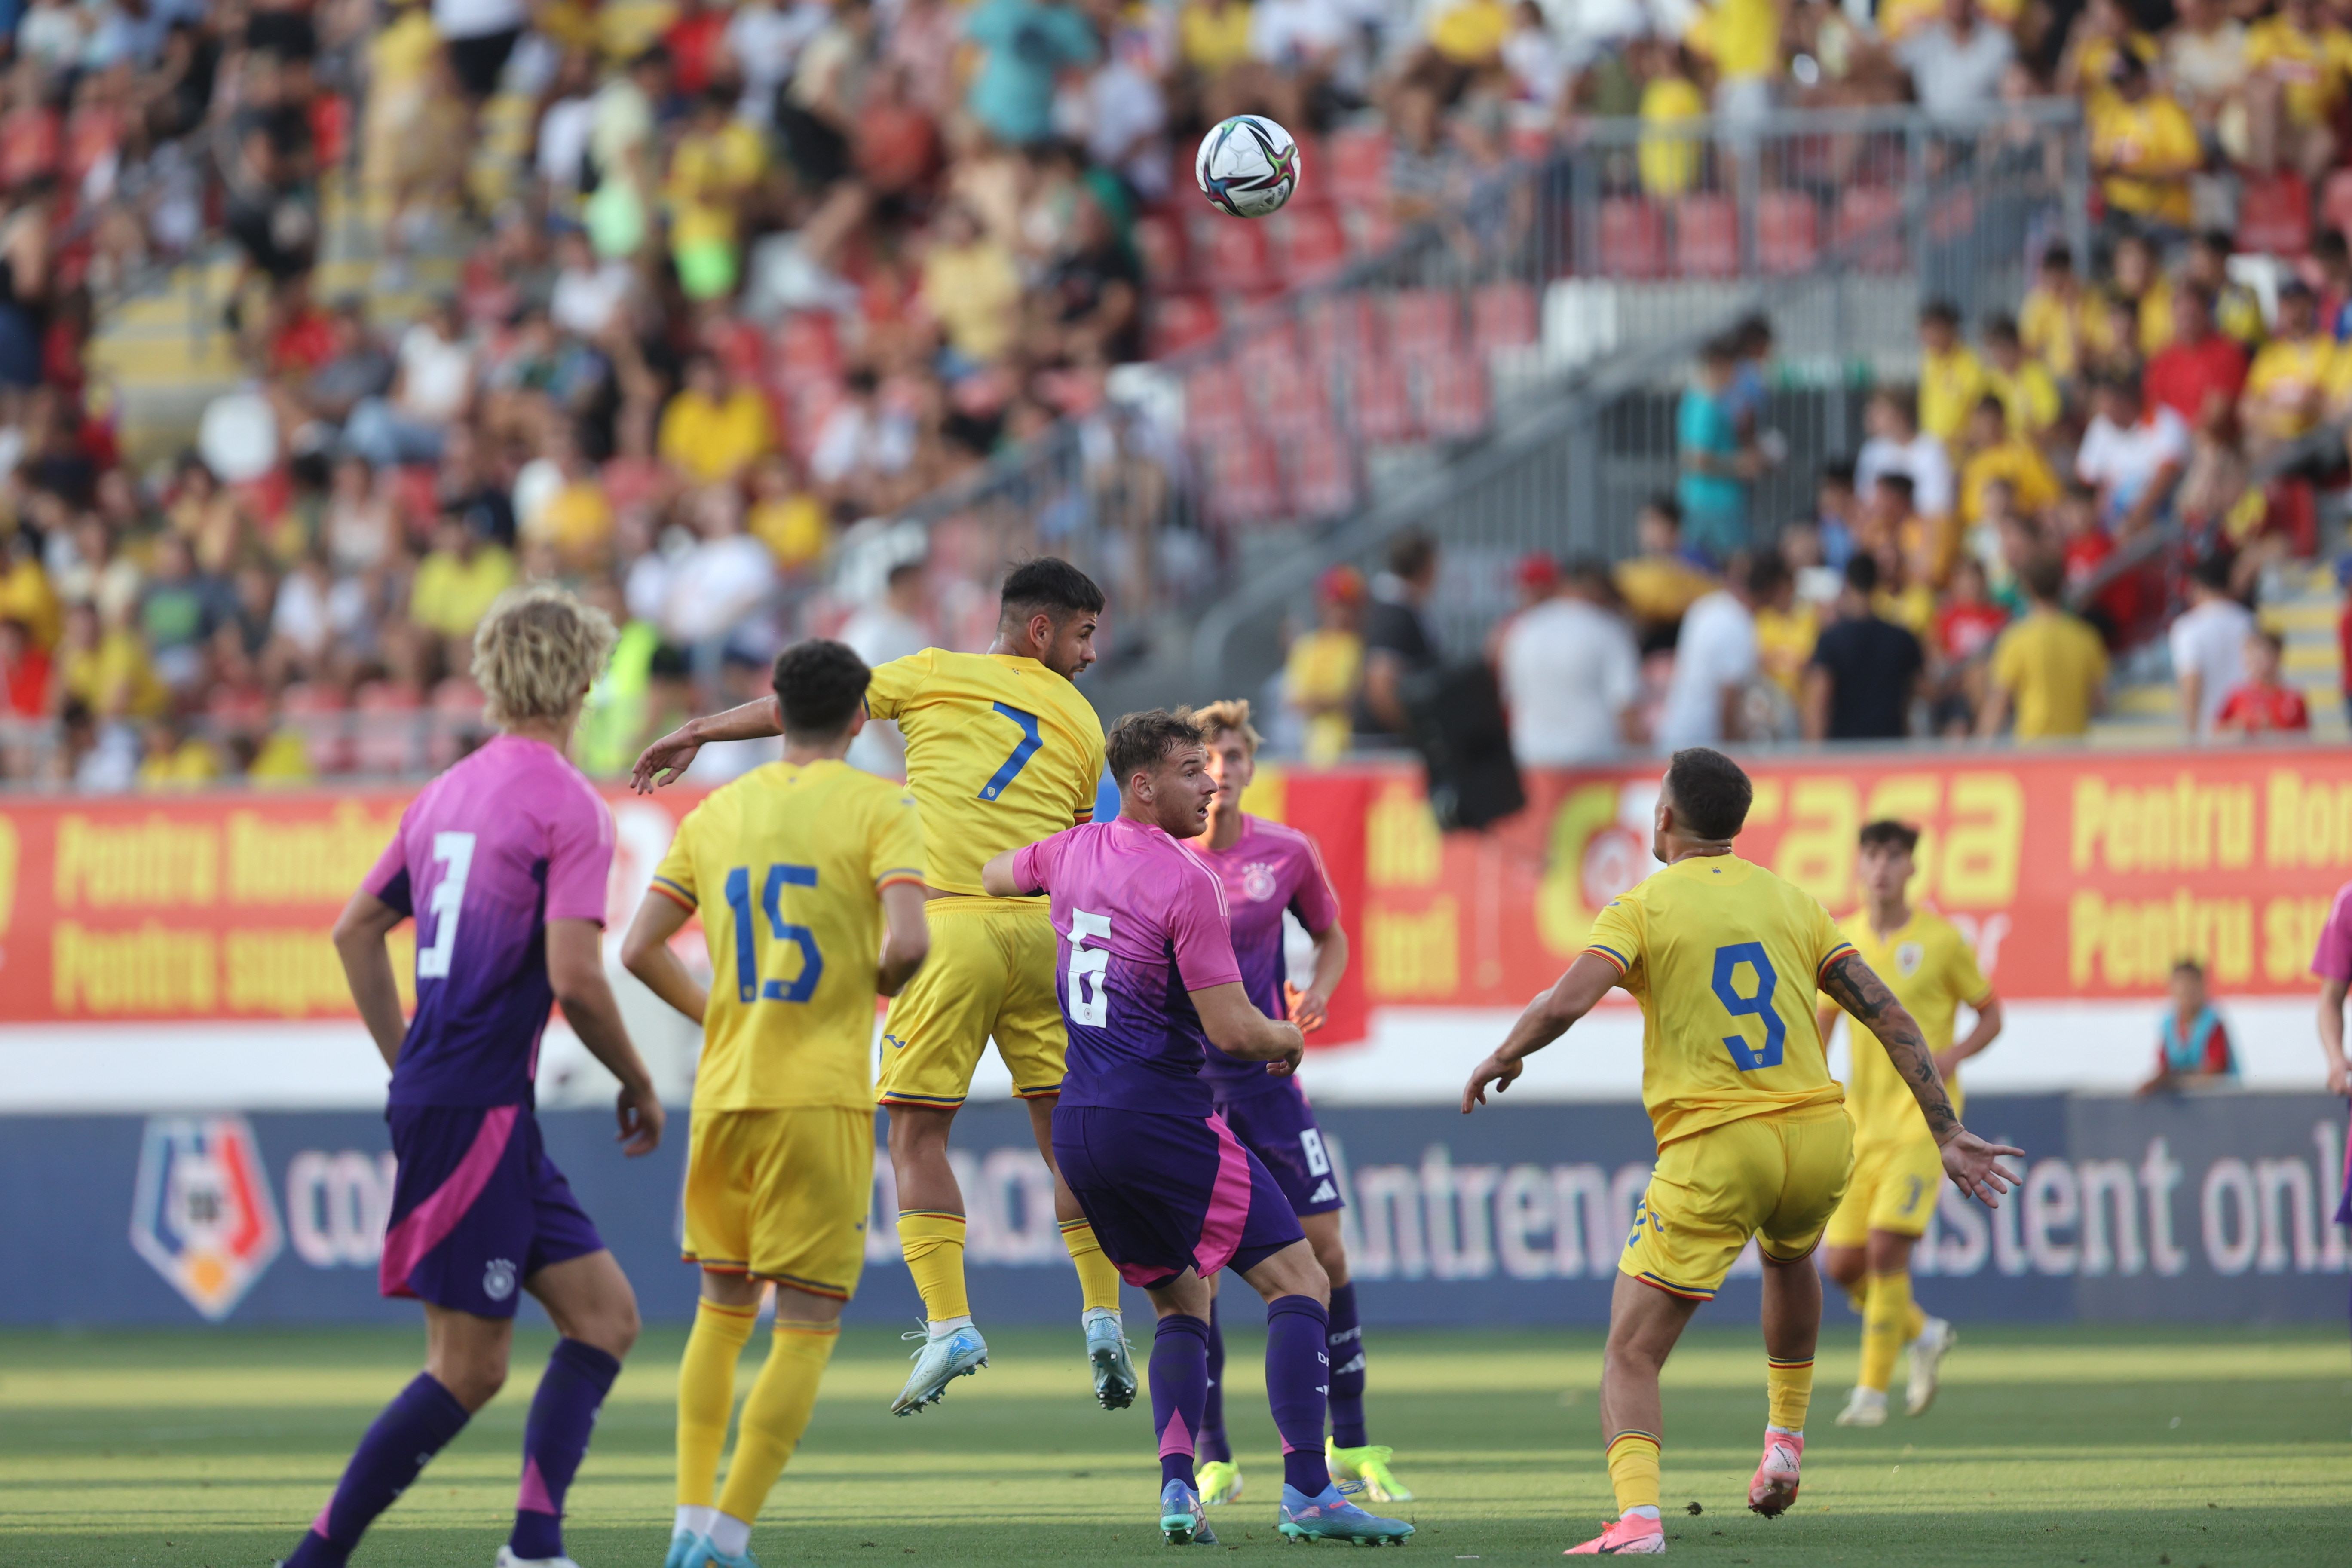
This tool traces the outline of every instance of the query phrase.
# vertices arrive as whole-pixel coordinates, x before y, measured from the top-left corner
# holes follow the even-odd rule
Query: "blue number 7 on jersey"
[[[1711,988],[1733,1017],[1758,1016],[1763,1021],[1766,1038],[1760,1052],[1751,1047],[1742,1036],[1735,1034],[1722,1038],[1739,1071],[1780,1066],[1783,1060],[1786,1024],[1771,1005],[1778,976],[1760,942],[1749,942],[1719,947],[1715,953]],[[1757,992],[1751,996],[1740,996],[1735,984],[1736,972],[1742,963],[1752,966],[1757,978]]]
[[[998,798],[1043,744],[1038,717],[999,701],[992,704],[995,711],[1013,721],[1021,729],[1024,737],[982,790],[978,798],[992,802]]]

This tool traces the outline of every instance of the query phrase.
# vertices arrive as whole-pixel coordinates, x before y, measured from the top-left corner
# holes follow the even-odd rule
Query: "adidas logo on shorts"
[[[1335,1200],[1338,1195],[1331,1180],[1326,1179],[1319,1184],[1307,1201],[1311,1203],[1318,1203]]]

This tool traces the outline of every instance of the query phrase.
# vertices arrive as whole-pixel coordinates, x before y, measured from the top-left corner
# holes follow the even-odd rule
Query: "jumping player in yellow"
[[[784,727],[783,756],[718,790],[686,816],[623,943],[624,963],[667,1003],[704,1026],[705,1044],[695,1087],[685,1214],[685,1257],[702,1265],[701,1300],[679,1372],[677,1520],[666,1568],[753,1568],[747,1545],[752,1523],[805,1428],[846,1305],[862,1272],[873,1163],[872,1032],[876,994],[893,994],[923,965],[929,945],[922,894],[923,840],[913,799],[893,783],[853,769],[842,759],[863,725],[868,668],[840,642],[806,641],[779,657],[772,679]],[[723,1495],[717,1476],[733,1404],[735,1367],[769,1282],[777,1288],[773,1344],[748,1399]],[[671,952],[669,939],[699,912],[714,976],[709,994]]]
[[[963,1269],[964,1204],[947,1158],[950,1130],[985,1045],[992,1037],[1030,1113],[1038,1147],[1051,1165],[1051,1117],[1064,1074],[1066,1035],[1055,990],[1056,940],[1045,900],[985,897],[979,870],[989,858],[1089,820],[1105,762],[1101,721],[1072,683],[1090,664],[1104,598],[1096,584],[1066,562],[1045,557],[1013,569],[1003,586],[998,635],[985,656],[929,649],[876,668],[866,697],[868,716],[898,721],[927,847],[923,877],[934,950],[929,963],[888,1010],[877,1100],[890,1109],[889,1152],[898,1187],[900,1244],[926,1308],[926,1338],[893,1411],[908,1415],[941,1397],[948,1382],[986,1364],[987,1345],[971,1321]],[[1084,1328],[1097,1401],[1112,1410],[1132,1404],[1138,1384],[1119,1316],[1119,1279],[1057,1170],[1055,1199],[1063,1238],[1081,1278]],[[646,749],[632,780],[642,792],[681,773],[706,742],[773,735],[780,730],[776,704],[766,700],[690,722]]]
[[[1946,1174],[1990,1206],[2008,1184],[1995,1156],[2021,1151],[1988,1144],[1960,1127],[1916,1025],[1813,899],[1730,851],[1753,796],[1749,779],[1722,753],[1698,747],[1674,753],[1654,814],[1653,853],[1665,867],[1609,905],[1595,921],[1585,952],[1522,1016],[1505,1042],[1473,1071],[1462,1101],[1465,1115],[1517,1079],[1528,1055],[1555,1040],[1619,984],[1634,994],[1643,1011],[1644,1096],[1660,1155],[1618,1268],[1603,1371],[1601,1409],[1608,1468],[1622,1516],[1569,1554],[1663,1554],[1666,1544],[1658,1515],[1662,1365],[1699,1305],[1711,1298],[1751,1236],[1764,1260],[1762,1325],[1768,1361],[1768,1422],[1763,1458],[1749,1488],[1750,1509],[1775,1516],[1795,1501],[1821,1308],[1821,1280],[1810,1258],[1847,1182],[1852,1140],[1817,1028],[1811,991],[1817,983],[1876,1034],[1935,1133]]]
[[[1840,1426],[1877,1426],[1886,1418],[1886,1394],[1898,1348],[1909,1347],[1908,1414],[1921,1415],[1934,1399],[1942,1360],[1958,1339],[1948,1321],[1925,1314],[1914,1302],[1909,1270],[1910,1253],[1935,1209],[1940,1186],[1941,1159],[1916,1101],[1884,1052],[1855,1049],[1846,1088],[1846,1110],[1853,1124],[1854,1164],[1845,1194],[1826,1229],[1824,1272],[1846,1291],[1864,1322],[1860,1378],[1837,1422]],[[1948,921],[1906,901],[1918,832],[1887,819],[1866,825],[1859,837],[1858,874],[1868,902],[1840,923],[1843,934],[1917,1024],[1957,1113],[1963,1102],[1957,1065],[1988,1047],[2003,1026],[2000,1001],[1980,972],[1971,945]],[[1976,1025],[1965,1040],[1954,1041],[1957,1008],[1963,1002],[1977,1012]],[[1825,1042],[1837,1017],[1835,1005],[1824,1003],[1818,1022]]]

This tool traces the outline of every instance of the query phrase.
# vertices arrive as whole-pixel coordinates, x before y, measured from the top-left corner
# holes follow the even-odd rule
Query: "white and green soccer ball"
[[[1195,160],[1198,186],[1212,204],[1231,216],[1251,219],[1269,216],[1286,205],[1297,189],[1302,173],[1299,151],[1288,132],[1278,123],[1262,115],[1245,114],[1230,117],[1212,128],[1203,137]]]

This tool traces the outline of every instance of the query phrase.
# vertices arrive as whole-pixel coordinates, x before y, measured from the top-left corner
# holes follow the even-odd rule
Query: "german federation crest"
[[[130,1234],[132,1246],[205,1320],[218,1321],[229,1314],[281,1249],[281,1227],[254,1133],[244,1116],[221,1115],[205,1117],[163,1116],[148,1120],[139,1166]]]

